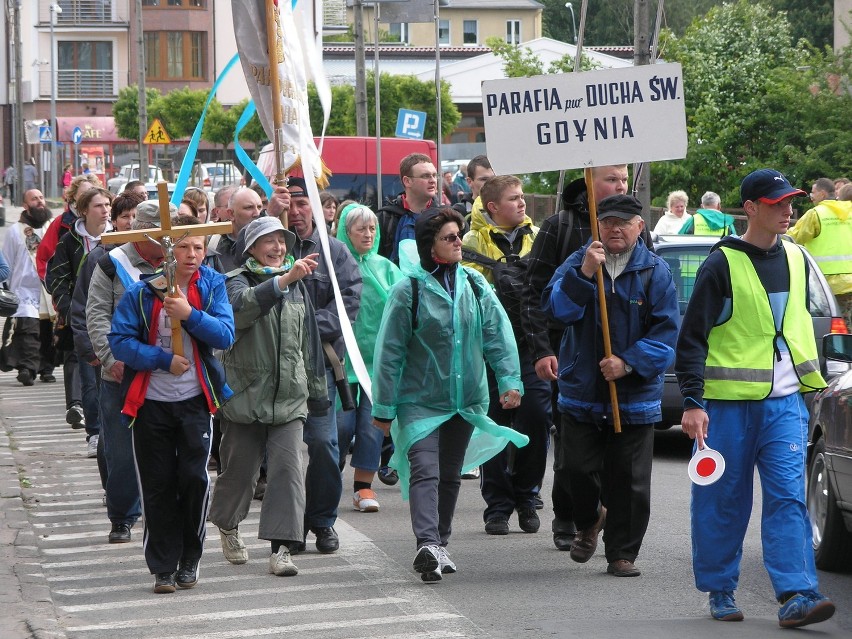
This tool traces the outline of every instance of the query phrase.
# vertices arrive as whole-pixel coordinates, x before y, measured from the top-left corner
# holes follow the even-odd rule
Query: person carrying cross
[[[227,298],[224,276],[201,264],[206,254],[205,237],[176,231],[170,251],[165,234],[156,238],[174,258],[174,280],[166,285],[159,276],[131,284],[119,303],[112,320],[109,345],[116,358],[125,363],[123,414],[131,420],[134,454],[141,493],[145,523],[145,556],[150,572],[156,576],[154,593],[175,592],[175,586],[190,588],[196,586],[205,533],[205,523],[209,493],[208,463],[212,434],[210,415],[233,394],[225,382],[223,370],[212,350],[228,348],[234,341],[235,328],[232,308]],[[189,216],[177,219],[178,226],[198,225],[198,220]],[[183,330],[173,330],[179,321]]]

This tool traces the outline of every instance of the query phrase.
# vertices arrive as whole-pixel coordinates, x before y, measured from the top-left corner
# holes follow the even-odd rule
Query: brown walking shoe
[[[573,547],[570,552],[571,559],[579,563],[586,563],[594,554],[598,544],[598,537],[605,524],[606,516],[606,508],[601,505],[598,520],[591,527],[578,531]]]

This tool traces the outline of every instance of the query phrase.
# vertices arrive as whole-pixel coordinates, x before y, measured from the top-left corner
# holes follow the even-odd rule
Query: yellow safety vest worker
[[[818,235],[806,243],[806,247],[811,253],[823,274],[830,275],[852,273],[852,211],[843,221],[828,207],[818,205],[816,209],[820,224],[820,231]],[[852,210],[852,203],[845,203],[850,205]]]
[[[696,212],[693,216],[693,234],[697,236],[718,236],[720,237],[727,234],[727,226],[724,226],[720,229],[712,229],[707,223],[705,218],[700,212]]]
[[[768,297],[748,255],[741,251],[727,247],[721,248],[727,258],[732,290],[732,314],[726,322],[712,328],[708,337],[708,355],[706,360],[704,397],[708,399],[739,400],[758,400],[766,398],[773,388],[774,339],[783,337],[789,349],[793,364],[803,392],[824,388],[826,384],[819,371],[819,364],[811,317],[807,309],[805,259],[801,250],[790,242],[782,241],[789,269],[789,292],[780,331],[777,331]]]

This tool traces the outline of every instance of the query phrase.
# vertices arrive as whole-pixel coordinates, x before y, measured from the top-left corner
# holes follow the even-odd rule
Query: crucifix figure
[[[163,269],[167,284],[167,293],[169,297],[179,297],[175,280],[175,271],[176,263],[173,248],[188,236],[208,236],[218,234],[228,234],[232,232],[232,226],[230,222],[211,223],[188,226],[171,226],[169,199],[166,182],[159,182],[157,186],[160,218],[160,228],[102,234],[101,238],[102,244],[122,244],[128,242],[151,241],[161,246],[165,255]],[[172,324],[172,352],[176,355],[184,356],[180,322],[175,320]]]

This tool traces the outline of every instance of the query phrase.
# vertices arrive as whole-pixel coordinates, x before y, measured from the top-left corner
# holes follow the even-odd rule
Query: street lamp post
[[[51,147],[50,162],[50,186],[49,191],[52,197],[56,197],[58,184],[57,139],[56,88],[55,41],[54,27],[56,19],[56,15],[62,13],[62,9],[58,4],[54,3],[50,5],[50,33],[51,37],[50,50],[51,95],[50,114]]]
[[[572,20],[572,24],[575,46],[577,43],[577,33],[575,17],[572,4],[571,2],[566,2],[565,7],[570,11]]]

